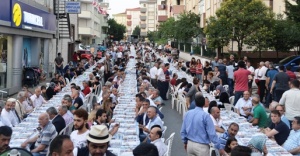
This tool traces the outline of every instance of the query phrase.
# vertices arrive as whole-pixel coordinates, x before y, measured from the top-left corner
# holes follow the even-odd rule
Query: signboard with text
[[[12,0],[11,3],[11,12],[10,10],[11,15],[11,19],[12,27],[22,28],[23,29],[35,30],[36,31],[45,30],[53,32],[57,31],[56,30],[56,19],[55,15],[45,11],[39,9],[29,5],[21,2],[17,0]]]
[[[81,12],[81,4],[80,2],[70,1],[66,1],[65,4],[65,13],[74,14],[80,14]]]

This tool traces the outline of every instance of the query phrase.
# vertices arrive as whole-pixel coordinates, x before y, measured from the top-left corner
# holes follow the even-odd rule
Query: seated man
[[[157,147],[159,154],[159,156],[163,156],[167,151],[167,147],[165,143],[163,142],[161,138],[162,136],[162,132],[161,128],[160,128],[157,126],[153,126],[151,129],[149,136],[150,139],[152,144],[153,144]]]
[[[296,116],[295,118],[294,116],[294,119],[292,123],[292,129],[287,139],[282,146],[285,149],[289,152],[294,155],[300,155],[300,116]]]
[[[224,133],[225,130],[221,127],[222,125],[222,120],[220,116],[220,109],[217,107],[212,107],[210,114],[210,116],[212,120],[216,130],[216,132],[223,133]]]
[[[288,119],[286,118],[284,112],[285,114],[284,106],[282,105],[277,105],[276,107],[275,105],[275,110],[278,110],[281,115],[281,121],[285,123],[288,127],[290,130],[290,123]]]
[[[247,112],[250,112],[252,107],[252,101],[251,103],[250,93],[247,91],[246,90],[243,94],[243,98],[240,98],[237,102],[235,106],[235,112],[241,116],[245,117],[246,118],[249,116],[245,113]]]
[[[30,143],[35,143],[34,149],[30,151],[34,156],[36,155],[41,156],[46,156],[47,152],[48,152],[48,148],[50,144],[51,140],[52,140],[57,136],[57,132],[55,126],[50,122],[50,118],[48,114],[46,113],[41,113],[38,119],[39,124],[42,129],[37,136],[30,139],[29,139],[23,143],[22,143],[21,147],[24,148]]]
[[[9,145],[12,134],[12,129],[8,126],[0,126],[0,154],[6,150],[8,150],[10,148]]]
[[[109,127],[109,126],[107,122],[107,113],[104,111],[106,110],[100,109],[96,112],[96,119],[94,123],[92,124],[95,125],[105,125],[108,129]],[[113,128],[109,131],[109,134],[113,135],[112,136],[118,131],[119,125],[120,124],[114,124]]]
[[[160,95],[160,91],[156,89],[157,90],[153,91],[153,93],[151,99],[157,106],[160,106],[162,104],[163,100],[162,99],[159,95]]]
[[[267,122],[268,120],[267,115],[263,107],[261,106],[259,97],[258,96],[254,96],[252,99],[253,111],[253,118],[248,122],[253,123],[251,124],[255,126],[258,125],[259,127],[260,128],[265,128],[267,126]]]
[[[290,132],[288,126],[284,123],[281,120],[281,115],[278,110],[273,110],[271,113],[271,117],[272,123],[269,127],[264,130],[266,135],[271,138],[273,138],[274,137],[277,143],[277,144],[281,145],[285,142],[288,137]]]
[[[140,109],[136,118],[136,120],[139,124],[147,126],[146,125],[148,124],[149,120],[148,116],[147,115],[147,111],[150,105],[150,100],[146,99],[145,98],[142,102],[142,107]],[[157,113],[162,120],[164,117],[164,115],[160,112],[158,108],[156,106],[157,112]]]
[[[226,143],[228,139],[228,138],[233,137],[235,137],[237,134],[239,130],[239,125],[236,123],[234,122],[230,124],[227,130],[228,131],[224,131],[226,132],[224,133],[219,137],[219,141],[221,146],[221,149],[225,149]],[[222,153],[220,153],[224,155],[226,154]],[[223,152],[225,152],[224,150]]]

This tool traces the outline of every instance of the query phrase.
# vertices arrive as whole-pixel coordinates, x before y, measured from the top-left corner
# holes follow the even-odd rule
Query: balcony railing
[[[146,29],[146,24],[140,24],[140,26],[142,29]]]
[[[82,11],[80,12],[82,13],[78,14],[78,18],[91,19],[92,18],[92,14],[91,11]]]
[[[140,19],[140,20],[145,21],[146,20],[146,16],[142,16],[141,14]]]

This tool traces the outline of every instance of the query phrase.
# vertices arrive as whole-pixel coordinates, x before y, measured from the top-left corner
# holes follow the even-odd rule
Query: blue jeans
[[[234,86],[233,79],[228,78],[227,81],[229,88],[229,93],[231,97],[233,94],[233,90]]]
[[[199,80],[200,83],[202,83],[202,74],[196,74],[196,76]]]
[[[235,96],[234,102],[234,106],[235,106],[237,102],[243,95],[243,92],[245,91],[235,91],[234,97]]]
[[[63,67],[57,67],[56,65],[56,73],[61,74],[59,75],[64,75]]]

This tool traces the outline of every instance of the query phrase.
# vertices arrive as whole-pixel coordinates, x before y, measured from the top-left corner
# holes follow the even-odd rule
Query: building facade
[[[108,26],[107,21],[108,16],[99,13],[97,7],[94,6],[92,0],[79,0],[81,3],[81,12],[78,16],[78,31],[79,39],[82,43],[84,45],[90,45],[101,44],[105,41],[107,34],[106,36],[106,31],[105,31]],[[109,3],[103,2],[102,0],[98,0],[95,2],[99,4],[98,5],[105,10],[109,7]]]
[[[49,54],[53,48],[52,40],[56,32],[56,19],[50,7],[51,1],[43,1],[49,5],[42,4],[39,2],[27,0],[4,0],[0,6],[0,61],[1,59],[0,68],[0,89],[7,91],[9,95],[13,94],[21,90],[23,77],[23,71],[24,67],[39,67],[43,66],[43,71],[48,72]]]
[[[140,12],[140,8],[134,8],[130,9],[126,9],[127,22],[126,26],[127,30],[127,36],[133,35],[132,34],[132,33],[134,29],[136,26],[140,26],[140,17],[141,13]]]

